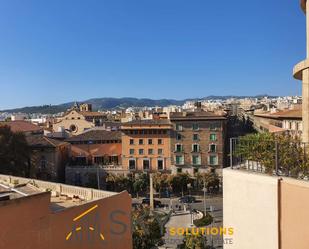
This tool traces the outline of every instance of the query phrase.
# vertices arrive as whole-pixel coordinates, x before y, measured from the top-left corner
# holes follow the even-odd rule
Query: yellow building
[[[152,172],[155,171],[170,171],[171,167],[171,135],[172,125],[169,120],[138,120],[125,123],[120,127],[123,133],[122,138],[122,160],[123,168],[127,170],[134,171]]]

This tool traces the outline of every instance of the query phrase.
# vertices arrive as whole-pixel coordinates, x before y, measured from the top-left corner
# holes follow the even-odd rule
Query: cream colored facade
[[[230,227],[234,228],[234,236],[227,236],[224,238],[232,238],[233,242],[232,244],[225,244],[223,249],[279,249],[278,245],[279,241],[278,234],[278,192],[277,188],[278,182],[277,178],[272,177],[265,175],[260,175],[239,170],[223,169],[223,176],[224,181],[223,188],[223,219],[224,227]]]
[[[309,15],[306,15],[306,21],[307,47],[307,58],[303,61],[299,63],[294,67],[293,72],[294,77],[299,80],[302,80],[302,117],[303,127],[302,138],[303,142],[308,143],[309,141]],[[301,0],[301,6],[305,13],[309,13],[309,5],[306,0]]]
[[[271,176],[237,169],[223,169],[224,182],[223,187],[223,217],[224,227],[234,227],[234,235],[224,237],[227,238],[232,238],[233,244],[224,244],[224,249],[259,249],[263,248],[272,249],[307,249],[309,242],[308,230],[309,216],[308,212],[309,208],[309,182],[307,181],[284,177]]]
[[[71,111],[61,118],[55,123],[53,125],[53,129],[55,132],[59,131],[63,129],[70,131],[72,135],[78,135],[82,133],[86,130],[95,127],[95,123],[86,120],[85,116],[81,114],[77,111],[75,110],[71,110]]]

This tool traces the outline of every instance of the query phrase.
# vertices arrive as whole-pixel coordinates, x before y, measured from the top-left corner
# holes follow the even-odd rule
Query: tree
[[[186,190],[187,192],[187,184],[192,184],[193,182],[193,180],[188,173],[182,173],[175,175],[171,177],[170,182],[171,185],[174,192],[181,192],[182,194],[183,195]]]
[[[23,133],[13,133],[10,128],[11,127],[5,126],[1,126],[0,129],[0,172],[4,174],[8,174],[20,176],[29,177],[31,172],[30,163],[30,149],[28,145],[25,137]]]
[[[161,195],[162,190],[168,188],[170,188],[170,175],[167,174],[157,173],[153,175],[153,179],[154,187],[159,194]]]
[[[253,162],[258,166],[260,170],[273,175],[277,171],[280,175],[291,176],[298,178],[303,178],[308,176],[309,163],[308,158],[308,146],[302,143],[299,138],[292,137],[288,135],[276,135],[268,133],[261,133],[257,134],[251,134],[240,138],[240,139],[236,147],[234,155],[248,162],[248,163]]]
[[[133,181],[133,192],[137,195],[137,199],[138,197],[140,192],[146,192],[148,187],[149,187],[149,176],[146,174],[139,174]]]
[[[182,249],[212,249],[212,247],[211,246],[207,246],[207,241],[206,237],[203,236],[199,234],[197,235],[189,234],[185,236],[183,244],[179,247]]]
[[[148,249],[152,248],[161,243],[162,243],[162,239],[161,228],[159,222],[154,216],[150,214],[150,212],[149,208],[142,208],[144,209],[139,209],[132,212],[132,222],[133,244],[133,248],[136,249]]]

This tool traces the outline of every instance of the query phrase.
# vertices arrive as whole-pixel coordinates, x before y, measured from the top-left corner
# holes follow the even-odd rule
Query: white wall
[[[233,244],[225,244],[223,249],[278,249],[278,193],[277,189],[278,183],[278,178],[240,170],[223,169],[223,217],[224,227],[234,227],[234,236],[226,236],[226,238],[233,238]]]

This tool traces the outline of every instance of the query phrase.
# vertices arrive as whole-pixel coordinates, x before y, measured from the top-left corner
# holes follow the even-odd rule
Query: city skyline
[[[164,99],[174,99],[199,98],[209,95],[254,95],[265,93],[278,96],[289,95],[300,95],[301,84],[292,79],[291,72],[294,64],[303,58],[306,44],[293,38],[304,36],[305,24],[303,16],[297,3],[285,0],[278,5],[275,1],[250,2],[250,8],[256,11],[250,12],[246,1],[230,2],[207,2],[166,1],[144,2],[108,1],[84,3],[80,1],[66,2],[55,1],[42,4],[37,1],[32,1],[25,3],[18,1],[2,1],[0,13],[0,35],[5,38],[0,40],[0,51],[2,59],[0,63],[0,83],[3,94],[0,100],[0,109],[5,109],[46,104],[56,104],[105,96],[120,97],[130,96],[139,98]]]

